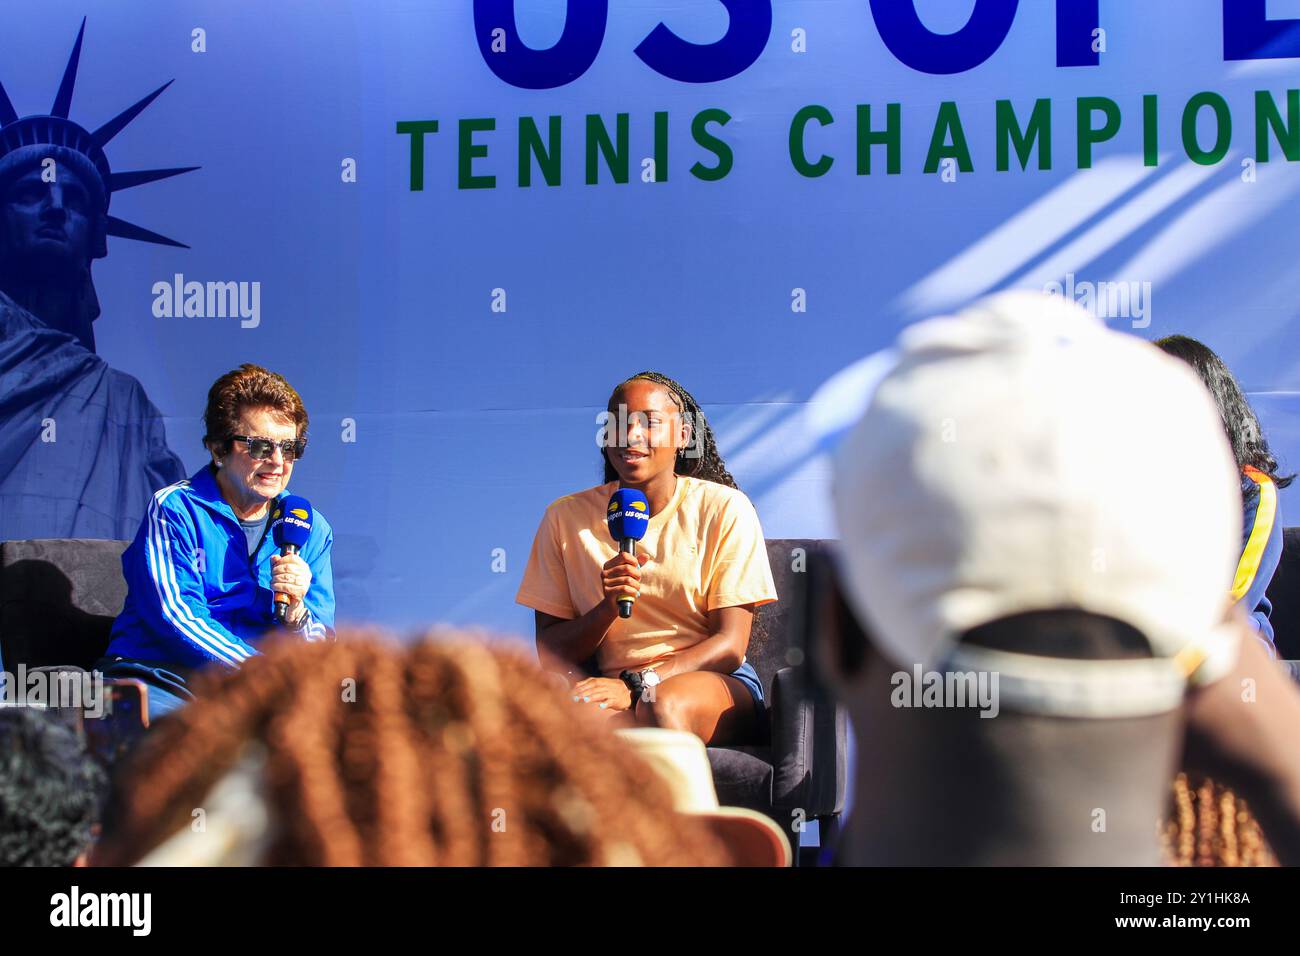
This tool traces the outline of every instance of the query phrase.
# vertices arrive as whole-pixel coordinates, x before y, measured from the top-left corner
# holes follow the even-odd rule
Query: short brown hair
[[[246,363],[218,378],[210,388],[204,414],[205,434],[203,444],[222,456],[230,450],[230,435],[238,429],[238,421],[244,410],[251,408],[270,408],[279,416],[295,424],[297,437],[305,436],[308,425],[308,414],[299,395],[283,376],[256,365]]]

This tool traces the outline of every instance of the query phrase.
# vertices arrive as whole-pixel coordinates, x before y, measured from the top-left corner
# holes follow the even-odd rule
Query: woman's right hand
[[[641,568],[649,559],[648,555],[640,554],[633,556],[620,551],[603,566],[602,579],[605,602],[611,610],[617,611],[618,599],[631,597],[635,600],[639,595],[640,590]]]

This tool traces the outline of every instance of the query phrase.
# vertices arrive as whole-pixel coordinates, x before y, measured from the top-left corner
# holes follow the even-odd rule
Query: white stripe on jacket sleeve
[[[161,514],[161,505],[171,493],[185,486],[177,484],[164,489],[155,495],[148,514],[149,530],[146,539],[146,558],[164,616],[179,633],[209,655],[232,666],[236,666],[249,657],[246,651],[215,630],[212,626],[198,618],[181,597],[172,557],[170,536]]]

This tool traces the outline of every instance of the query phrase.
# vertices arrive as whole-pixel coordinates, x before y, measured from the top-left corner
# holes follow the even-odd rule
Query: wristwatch
[[[652,669],[647,669],[639,672],[630,670],[625,670],[620,674],[620,678],[628,687],[631,694],[631,710],[635,710],[637,702],[644,697],[653,701],[653,688],[661,683],[661,677]],[[645,694],[646,689],[650,689],[649,695]]]
[[[641,673],[630,670],[625,670],[620,674],[620,678],[630,690],[631,698],[630,709],[635,709],[636,703],[642,693],[643,687],[643,679]]]

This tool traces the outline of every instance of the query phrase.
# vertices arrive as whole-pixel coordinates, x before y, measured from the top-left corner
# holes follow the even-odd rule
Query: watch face
[[[655,671],[647,671],[642,676],[644,683],[649,686],[656,686],[660,681],[660,677]]]

